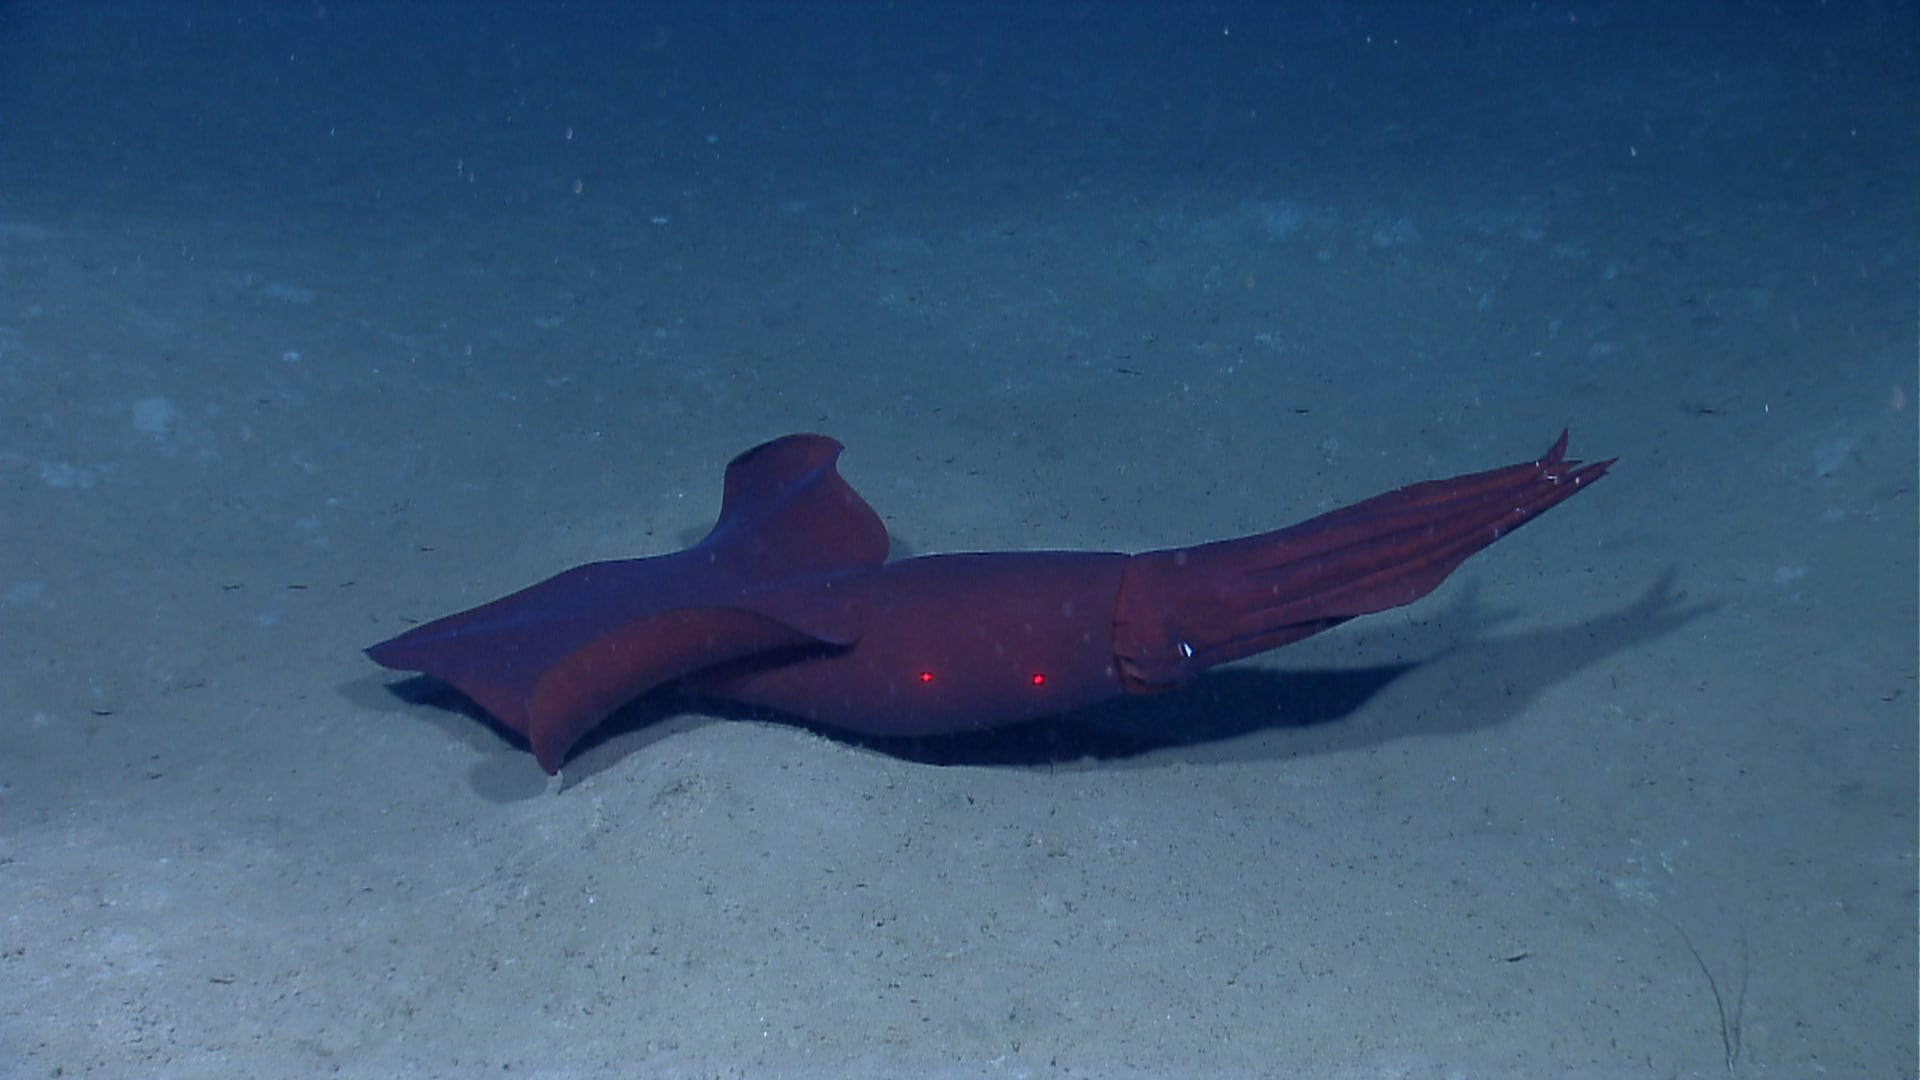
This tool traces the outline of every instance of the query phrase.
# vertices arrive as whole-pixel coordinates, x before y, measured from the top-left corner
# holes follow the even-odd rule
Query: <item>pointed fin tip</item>
[[[721,512],[702,545],[755,545],[749,558],[757,576],[818,572],[822,570],[881,565],[888,556],[890,541],[879,516],[837,471],[837,460],[844,448],[840,442],[825,435],[797,433],[770,440],[737,455],[725,469]],[[771,551],[761,538],[769,534],[779,538],[778,551]]]

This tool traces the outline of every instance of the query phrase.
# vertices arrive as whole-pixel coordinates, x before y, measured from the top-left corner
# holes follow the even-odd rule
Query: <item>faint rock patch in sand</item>
[[[94,487],[97,481],[97,475],[94,470],[66,462],[43,462],[39,469],[39,477],[51,487],[89,489]]]
[[[9,607],[16,608],[49,606],[46,597],[47,588],[44,582],[33,580],[23,580],[8,586],[0,595],[0,607]]]
[[[132,406],[132,419],[136,430],[155,439],[164,440],[172,435],[180,419],[180,409],[168,398],[156,395],[140,399]]]
[[[262,293],[271,298],[294,304],[311,304],[317,297],[316,290],[285,284],[275,283],[266,285],[261,289]]]

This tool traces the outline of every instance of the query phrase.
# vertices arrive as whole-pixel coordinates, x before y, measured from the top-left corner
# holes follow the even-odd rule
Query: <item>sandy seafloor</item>
[[[1915,14],[1899,4],[1354,6],[562,6],[38,3],[0,9],[0,1076],[1914,1076],[1915,1069],[1917,79]],[[1154,698],[974,740],[884,747],[646,701],[548,781],[521,746],[365,660],[361,646],[583,561],[678,549],[712,522],[725,461],[764,437],[811,429],[845,441],[844,474],[882,512],[899,552],[1050,547],[1137,550],[1262,531],[1401,484],[1533,458],[1567,425],[1574,457],[1621,457],[1605,482],[1469,562],[1433,596]]]

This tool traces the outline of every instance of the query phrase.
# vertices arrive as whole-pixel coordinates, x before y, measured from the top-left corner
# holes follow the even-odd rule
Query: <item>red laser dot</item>
[[[934,674],[930,671],[921,671],[918,676],[919,681],[923,684],[930,684],[934,678]]]
[[[1036,673],[1031,676],[1031,684],[1036,687],[1043,686],[1046,681],[1046,677],[1044,673]]]

